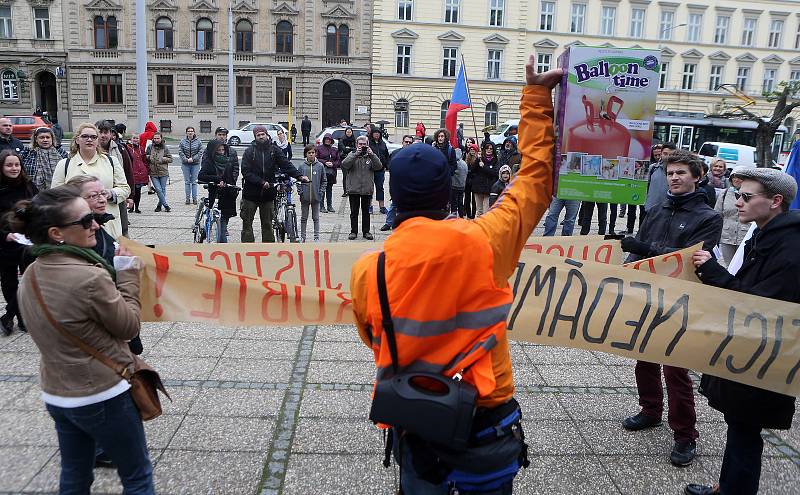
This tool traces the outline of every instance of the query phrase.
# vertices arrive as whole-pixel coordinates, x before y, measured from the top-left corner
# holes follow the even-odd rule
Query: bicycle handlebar
[[[209,189],[209,186],[220,187],[217,183],[210,182],[206,182],[198,181],[198,184],[203,184],[203,188],[205,189]],[[229,188],[239,191],[241,190],[241,188],[237,186],[229,184],[226,184],[222,187]]]

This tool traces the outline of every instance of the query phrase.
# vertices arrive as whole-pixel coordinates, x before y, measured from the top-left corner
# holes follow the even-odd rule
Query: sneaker
[[[369,232],[367,232],[363,234],[363,238],[367,240],[374,240],[374,236]]]
[[[719,485],[708,485],[696,484],[692,483],[687,485],[684,490],[684,495],[720,495]]]
[[[195,197],[192,201],[193,206],[194,205],[197,205],[198,203],[196,198]]]
[[[386,207],[380,207],[380,213],[386,215],[384,214],[388,214],[388,211]]]
[[[373,213],[373,208],[374,207],[370,206],[369,205],[368,210],[369,215],[372,215]]]
[[[0,327],[2,330],[3,335],[8,336],[13,332],[13,315],[6,313],[0,319]]]
[[[165,206],[164,209],[164,211],[168,213],[171,212],[171,208],[169,206]]]
[[[328,213],[336,213],[336,210],[334,208],[330,207],[327,210]]]
[[[357,233],[355,233],[351,232],[348,236],[348,239],[351,240],[355,240],[357,237]]]
[[[320,241],[320,237],[318,236],[314,236],[313,240],[314,242],[318,242]]]
[[[185,201],[185,205],[190,205],[191,203],[189,198],[188,197]]]
[[[161,204],[160,206],[159,204],[155,209],[154,211],[156,212],[160,212],[162,208]]]
[[[673,465],[680,467],[685,467],[691,465],[696,454],[696,443],[693,439],[688,441],[681,441],[675,442],[670,456],[670,460]]]
[[[646,415],[641,412],[633,416],[627,418],[622,422],[622,426],[627,430],[632,431],[637,431],[649,428],[661,426],[662,422],[661,418],[658,418]]]
[[[389,224],[385,224],[378,230],[386,232],[387,231],[391,230],[391,226]]]

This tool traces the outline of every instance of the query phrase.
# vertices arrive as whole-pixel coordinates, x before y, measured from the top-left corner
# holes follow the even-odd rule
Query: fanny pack
[[[385,276],[385,253],[381,252],[378,258],[377,277],[383,329],[386,336],[392,361],[393,375],[389,378],[377,381],[369,417],[373,422],[387,424],[418,436],[427,442],[444,446],[453,451],[463,451],[467,449],[476,408],[477,390],[473,385],[461,380],[461,372],[450,378],[440,374],[410,371],[399,373],[397,345],[388,299]]]

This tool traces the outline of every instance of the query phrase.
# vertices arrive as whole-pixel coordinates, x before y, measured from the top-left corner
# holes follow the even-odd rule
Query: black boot
[[[2,330],[4,336],[9,336],[13,331],[13,315],[6,313],[0,319],[0,326]]]

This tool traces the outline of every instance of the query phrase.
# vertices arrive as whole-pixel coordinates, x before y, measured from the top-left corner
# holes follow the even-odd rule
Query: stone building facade
[[[780,81],[800,81],[800,4],[793,0],[695,0],[688,2],[643,0],[376,0],[374,24],[372,118],[393,121],[397,135],[411,131],[420,120],[431,130],[442,124],[462,55],[467,69],[477,128],[518,118],[519,92],[524,80],[524,66],[533,52],[538,71],[555,67],[558,56],[572,44],[661,49],[663,66],[657,106],[665,120],[690,122],[719,112],[725,104],[739,101],[716,87],[727,82],[757,100],[751,108],[761,115],[770,114],[772,106],[761,96],[763,89],[776,88]],[[680,124],[664,127],[668,139],[682,139],[695,148],[697,136],[685,133]],[[469,110],[461,112],[459,118],[472,135],[472,118]],[[787,137],[797,126],[798,111],[787,120]]]
[[[293,122],[307,114],[312,120],[315,133],[324,124],[342,119],[359,122],[368,120],[370,103],[370,72],[372,3],[368,0],[147,0],[147,26],[149,110],[150,119],[166,132],[181,135],[186,126],[193,125],[201,135],[208,135],[218,126],[228,124],[228,98],[235,98],[236,122],[287,122],[289,109],[288,92],[292,92]],[[68,71],[72,124],[105,118],[128,123],[132,132],[143,127],[137,121],[136,60],[136,27],[135,0],[63,0],[68,13],[66,27],[69,56]],[[235,94],[228,93],[228,7],[233,9]]]
[[[2,89],[0,96],[0,115],[30,115],[38,108],[60,118],[62,122],[68,120],[69,97],[65,71],[67,56],[62,28],[63,0],[0,0],[0,82]]]

